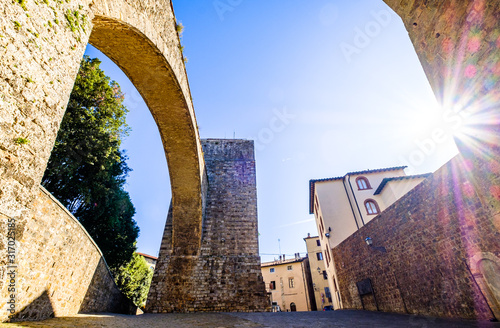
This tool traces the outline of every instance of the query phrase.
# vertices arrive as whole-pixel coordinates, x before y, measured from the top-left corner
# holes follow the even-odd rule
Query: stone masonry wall
[[[19,251],[14,264],[19,266],[18,276],[24,277],[27,268],[40,273],[20,282],[24,287],[18,306],[24,306],[38,296],[46,300],[41,286],[48,281],[47,274],[51,269],[33,254],[24,253],[23,249],[32,251],[40,246],[38,240],[29,236],[33,222],[32,206],[36,206],[39,185],[49,157],[87,44],[91,43],[112,59],[132,81],[145,100],[157,124],[163,143],[170,171],[173,199],[173,222],[177,227],[177,247],[187,254],[195,253],[200,247],[204,191],[203,187],[204,165],[200,141],[171,0],[43,0],[8,1],[0,1],[0,230],[0,249],[8,249],[7,227],[11,221],[15,221],[16,246]],[[10,299],[6,287],[8,283],[7,253],[0,258],[0,304],[4,304]],[[59,240],[57,235],[58,221],[49,221],[55,226],[43,225],[44,246]],[[58,306],[55,313],[73,313],[77,305]],[[65,278],[77,287],[81,285],[70,276]],[[69,292],[58,298],[77,297]],[[98,260],[87,267],[94,271]],[[47,294],[51,300],[59,294],[56,290],[54,295]],[[65,288],[74,289],[68,281]],[[99,304],[89,301],[86,305]]]
[[[12,320],[39,320],[54,316],[70,316],[82,312],[109,312],[128,313],[132,312],[131,303],[118,289],[99,249],[78,221],[56,200],[41,186],[22,237],[16,245],[16,274],[13,283],[2,276],[2,281],[6,281],[16,290],[7,292],[8,284],[2,286],[2,293],[14,296],[15,310]],[[0,319],[4,322],[11,313],[7,310],[11,308],[9,298],[0,305]],[[1,233],[6,233],[4,226]]]
[[[490,211],[491,221],[500,216],[500,202],[491,194],[500,194],[500,131],[499,127],[500,117],[500,28],[500,0],[442,0],[438,1],[418,0],[384,0],[401,18],[439,104],[445,109],[443,116],[444,121],[460,122],[466,129],[461,130],[457,142],[460,147],[460,151],[470,162],[471,170],[478,173],[472,181],[481,200]]]
[[[491,259],[496,262],[490,282],[491,292],[498,285],[500,262],[500,222],[498,216],[494,219],[490,216],[489,207],[479,195],[473,181],[481,177],[486,181],[491,171],[486,175],[477,170],[473,171],[469,160],[459,155],[333,250],[342,300],[344,308],[362,309],[361,301],[357,290],[356,283],[367,278],[371,279],[379,309],[383,311],[421,314],[437,316],[488,319],[493,317],[492,311],[495,301],[488,300],[488,290],[482,282],[487,272],[474,270],[479,258]],[[375,302],[370,294],[362,297],[367,310],[376,310]],[[500,194],[489,194],[490,202],[500,202]],[[367,246],[364,240],[367,236],[373,238],[373,247]],[[381,251],[384,246],[387,252]]]
[[[172,227],[170,214],[167,222],[161,248],[146,307],[146,312],[161,312],[236,311],[244,312],[253,311],[265,311],[269,306],[260,269],[260,258],[258,253],[257,205],[255,165],[253,141],[239,140],[207,139],[202,141],[208,179],[208,186],[201,245],[199,255],[190,257],[176,255],[172,248]]]

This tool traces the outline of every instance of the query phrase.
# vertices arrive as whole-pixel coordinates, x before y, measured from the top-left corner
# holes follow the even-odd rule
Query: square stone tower
[[[172,238],[172,218],[170,212],[168,216],[161,248],[146,307],[147,312],[159,313],[163,312],[234,311],[248,312],[265,311],[270,307],[261,273],[258,249],[257,204],[255,161],[253,140],[219,139],[202,140],[207,176],[207,188],[200,249],[197,256],[177,256],[171,252]]]

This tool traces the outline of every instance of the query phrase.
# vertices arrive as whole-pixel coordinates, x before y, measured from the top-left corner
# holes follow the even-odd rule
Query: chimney
[[[279,259],[280,263],[282,260],[282,256],[280,254]]]
[[[283,254],[283,261],[285,261],[285,254]]]
[[[308,232],[307,237],[310,238],[310,233],[309,234]]]

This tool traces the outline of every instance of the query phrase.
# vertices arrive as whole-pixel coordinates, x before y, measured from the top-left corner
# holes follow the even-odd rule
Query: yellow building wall
[[[271,293],[271,301],[277,302],[281,309],[281,311],[291,311],[290,303],[295,303],[296,307],[296,311],[309,311],[311,310],[305,277],[305,259],[299,260],[301,261],[291,260],[263,263],[261,268],[264,281],[266,284],[266,290]],[[275,282],[276,289],[272,290],[270,288],[271,281]],[[293,287],[290,286],[290,279],[293,279],[294,283]],[[270,272],[272,268],[275,272]]]
[[[321,253],[324,257],[322,247],[317,245],[317,241],[319,241],[319,236],[314,237],[308,237],[304,238],[306,245],[309,261],[315,299],[317,307],[317,310],[321,311],[325,306],[334,305],[329,300],[326,293],[325,288],[329,288],[330,294],[332,299],[336,296],[329,283],[328,279],[324,279],[323,271],[326,271],[325,263],[324,260],[318,260],[317,254]]]

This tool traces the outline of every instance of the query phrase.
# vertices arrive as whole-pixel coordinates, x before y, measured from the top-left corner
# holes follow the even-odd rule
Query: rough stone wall
[[[177,236],[175,246],[186,254],[197,253],[200,247],[205,178],[203,156],[200,142],[172,6],[170,0],[86,0],[58,1],[24,0],[22,1],[0,1],[0,134],[0,230],[6,233],[9,221],[16,221],[16,247],[19,251],[15,264],[23,263],[27,265],[32,258],[20,247],[32,218],[31,212],[46,165],[51,152],[86,45],[89,41],[111,58],[129,77],[146,101],[158,126],[168,161],[173,197],[173,222]],[[7,275],[7,252],[0,257],[0,290],[4,291]],[[7,234],[1,234],[0,249],[6,249],[8,242]],[[0,304],[9,300],[9,294],[1,293]],[[49,232],[43,237],[58,239]],[[29,249],[34,246],[24,245]]]
[[[474,193],[483,213],[474,213],[476,222],[469,222],[468,216],[462,213],[462,207],[450,208],[451,218],[439,217],[443,220],[459,221],[457,231],[461,236],[448,236],[450,246],[458,240],[462,243],[455,253],[463,255],[469,266],[465,268],[472,273],[475,289],[466,284],[467,280],[464,269],[457,264],[447,268],[444,276],[447,284],[455,286],[447,280],[457,269],[460,273],[457,284],[466,289],[458,294],[465,299],[464,304],[474,310],[459,310],[458,303],[449,289],[438,286],[436,290],[443,291],[452,301],[451,309],[443,308],[445,302],[431,300],[442,306],[440,310],[432,310],[445,315],[457,315],[467,317],[488,317],[492,311],[500,319],[500,262],[498,258],[498,247],[493,238],[500,230],[500,109],[500,19],[500,0],[474,0],[469,1],[451,0],[438,1],[416,0],[402,1],[396,0],[384,0],[402,19],[435,95],[445,111],[444,120],[464,124],[464,128],[457,134],[456,141],[462,156],[460,160],[440,171],[438,175],[450,181],[442,182],[439,186],[447,185],[456,193],[460,192],[453,183],[457,171],[467,171],[467,192]],[[478,293],[484,295],[474,306],[470,300],[477,297]],[[428,196],[424,193],[417,195],[422,200],[428,200]],[[485,299],[491,309],[485,310]],[[443,205],[434,200],[433,205]],[[450,201],[443,204],[451,205]]]
[[[0,98],[0,211],[8,217],[20,219],[29,208],[35,196],[55,139],[60,122],[64,113],[71,89],[90,34],[92,15],[89,8],[90,1],[83,0],[76,2],[51,1],[47,4],[42,1],[23,1],[21,5],[16,1],[1,1],[0,9]],[[66,16],[75,21],[70,27]],[[18,138],[23,138],[29,143],[21,144]],[[78,18],[73,14],[78,11]]]
[[[486,94],[498,93],[498,77],[500,73],[498,66],[499,50],[498,45],[500,33],[500,23],[498,19],[500,12],[500,0],[473,0],[469,1],[453,0],[404,0],[384,0],[402,19],[426,74],[437,98],[445,105],[460,104],[464,100],[481,102]],[[470,107],[471,103],[464,102],[462,106],[466,104]]]
[[[54,316],[69,316],[82,312],[107,312],[130,313],[129,307],[131,302],[122,294],[115,284],[107,266],[99,249],[78,221],[54,198],[41,186],[35,200],[24,230],[23,238],[18,240],[16,257],[18,258],[13,292],[7,292],[8,284],[2,285],[2,294],[15,294],[15,313],[11,320],[39,320]],[[0,304],[0,318],[3,322],[11,313],[7,311],[9,298]],[[7,281],[6,277],[2,277],[2,281]]]
[[[424,70],[438,100],[445,110],[451,110],[445,118],[454,122],[460,121],[466,123],[466,129],[457,140],[461,151],[471,163],[471,169],[478,174],[474,182],[476,190],[484,203],[489,203],[490,217],[500,216],[500,202],[492,200],[491,193],[500,193],[500,175],[498,170],[500,155],[500,131],[498,127],[500,120],[500,19],[500,0],[472,0],[468,1],[454,0],[433,1],[423,0],[384,0],[402,19]]]
[[[474,185],[474,180],[482,175],[476,171],[472,172],[468,160],[459,155],[361,229],[346,240],[333,250],[343,304],[345,308],[361,309],[361,302],[355,283],[368,278],[372,280],[376,298],[380,310],[392,312],[404,312],[437,316],[488,319],[493,317],[484,295],[485,290],[480,290],[476,284],[482,275],[470,270],[474,265],[473,260],[479,254],[487,253],[494,257],[500,257],[500,246],[499,219],[491,220],[488,204],[483,202]],[[363,296],[366,309],[375,310],[375,303],[371,295]],[[364,239],[370,236],[374,242],[373,247],[367,246]],[[500,201],[500,195],[491,195],[492,200]],[[481,176],[486,181],[490,174]],[[386,253],[380,250],[385,247]]]
[[[202,141],[208,179],[208,186],[201,247],[198,255],[189,257],[178,255],[172,248],[172,234],[171,215],[167,220],[164,236],[146,307],[147,312],[165,312],[228,311],[265,311],[269,306],[261,273],[258,249],[256,178],[253,141],[236,140],[210,139]]]

